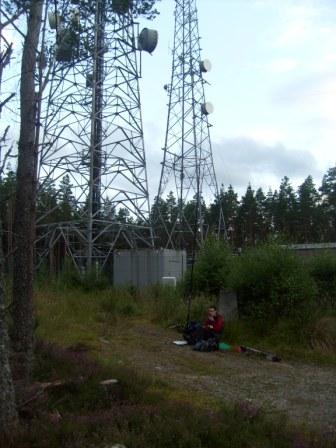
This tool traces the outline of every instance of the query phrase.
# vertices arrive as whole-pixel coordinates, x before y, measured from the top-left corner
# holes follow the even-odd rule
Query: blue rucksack
[[[196,344],[199,340],[198,336],[202,326],[201,322],[197,321],[188,321],[184,328],[183,335],[184,339],[188,342],[188,344],[192,345]]]

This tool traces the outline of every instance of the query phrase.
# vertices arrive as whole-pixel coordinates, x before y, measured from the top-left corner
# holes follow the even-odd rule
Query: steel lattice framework
[[[88,3],[88,10],[72,12],[66,27],[56,30],[58,38],[46,102],[47,106],[42,112],[43,139],[40,150],[39,169],[39,182],[42,189],[52,185],[64,199],[64,178],[71,185],[72,197],[67,199],[75,203],[75,213],[65,221],[53,222],[50,218],[56,210],[49,208],[39,221],[37,246],[41,259],[62,242],[62,250],[73,258],[77,266],[89,268],[94,263],[103,268],[112,251],[117,247],[153,247],[153,238],[149,215],[149,201],[139,87],[140,75],[137,46],[138,28],[130,10],[117,13],[110,8],[107,0],[96,0]],[[71,6],[69,2],[64,2],[62,13],[64,17]],[[59,206],[59,199],[54,209]],[[63,192],[60,187],[63,181]]]
[[[204,202],[213,199],[218,193],[218,189],[214,167],[209,129],[208,115],[212,104],[206,103],[205,98],[203,73],[208,69],[201,59],[200,42],[196,0],[175,0],[175,22],[172,73],[170,85],[165,86],[169,96],[168,115],[161,176],[155,207],[155,217],[156,228],[162,224],[166,235],[167,247],[184,247],[192,234],[199,244],[204,240],[208,230],[204,210]],[[172,190],[178,199],[178,208],[173,224],[168,229],[161,208],[163,195]],[[188,201],[194,201],[194,213],[187,215],[185,207]],[[218,218],[218,231],[224,231],[224,221],[221,209]]]

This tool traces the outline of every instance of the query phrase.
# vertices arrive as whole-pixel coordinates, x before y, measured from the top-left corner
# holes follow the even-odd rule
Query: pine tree
[[[3,285],[3,277],[5,268],[4,263],[4,242],[2,228],[3,220],[6,220],[7,232],[7,243],[12,240],[12,216],[14,193],[16,185],[16,176],[11,172],[8,173],[4,181],[2,177],[6,161],[10,154],[11,150],[11,145],[6,150],[5,155],[1,154],[2,157],[0,171],[0,196],[1,200],[0,223],[0,367],[0,444],[5,442],[6,438],[12,436],[15,432],[16,427],[18,423],[18,416],[16,406],[15,394],[11,367],[9,361],[10,346],[8,336],[5,295]],[[18,13],[15,2],[5,1],[0,5],[1,11],[4,7],[8,15],[5,24],[1,19],[0,44],[0,89],[2,82],[2,76],[5,68],[10,62],[12,50],[12,44],[5,40],[5,44],[3,47],[3,29],[10,25],[15,27],[15,21],[21,13]],[[4,132],[0,137],[0,144],[3,150],[7,143],[6,139],[9,128],[9,124]],[[4,99],[0,99],[0,116],[5,104],[16,94],[11,94]],[[7,244],[7,252],[9,248]]]
[[[255,195],[253,189],[249,183],[245,194],[242,198],[238,212],[237,223],[237,241],[240,246],[245,245],[249,245],[254,244],[256,240],[257,224],[257,205]]]
[[[13,324],[11,337],[13,349],[15,353],[14,360],[19,378],[25,381],[29,380],[32,368],[33,354],[33,272],[36,208],[37,172],[36,174],[37,158],[36,135],[36,105],[35,82],[38,48],[42,18],[43,0],[33,0],[29,3],[27,33],[25,37],[21,64],[20,109],[21,116],[20,135],[18,147],[18,159],[17,180],[14,225],[16,252],[14,258],[13,287],[13,305],[12,310]]]
[[[153,229],[154,234],[155,236],[156,246],[161,247],[165,247],[168,241],[169,229],[169,218],[168,207],[166,201],[162,198],[154,197],[154,203],[151,208],[150,217]]]
[[[11,263],[13,251],[13,230],[14,208],[15,197],[16,183],[16,176],[13,171],[9,171],[4,178],[0,178],[0,220],[2,224],[2,248],[6,261],[3,267],[6,272],[11,268],[9,266]]]
[[[57,200],[57,193],[56,188],[54,182],[50,180],[39,186],[38,190],[37,199],[37,220],[39,225],[43,224],[56,221],[56,211],[58,207]]]
[[[221,205],[222,205],[224,216],[224,221],[226,226],[228,237],[232,243],[235,239],[236,231],[236,223],[238,211],[239,202],[237,193],[235,193],[233,188],[231,184],[230,184],[227,190],[228,191],[224,191]]]
[[[269,189],[266,195],[265,204],[265,226],[267,230],[267,235],[274,235],[274,217],[275,205],[277,198],[277,191],[273,192],[269,187]]]
[[[76,206],[76,201],[72,191],[73,186],[70,181],[70,177],[67,173],[62,179],[60,183],[60,196],[59,205],[58,220],[63,221],[70,220],[75,217],[77,211]]]
[[[320,226],[319,219],[319,205],[320,197],[315,187],[312,176],[309,175],[299,187],[298,190],[298,208],[297,212],[299,225],[297,235],[298,237],[297,242],[306,243],[319,241],[321,239],[318,231]]]
[[[176,199],[172,191],[171,190],[167,197],[165,202],[166,204],[166,210],[167,216],[166,214],[167,225],[170,230],[177,217],[178,211]]]
[[[200,216],[198,216],[197,210],[200,210],[201,217],[206,217],[207,214],[206,209],[206,205],[202,197],[200,199],[200,207],[197,206],[197,198],[195,195],[194,198],[183,205],[183,216],[184,218],[181,224],[181,245],[183,240],[183,246],[187,248],[192,248],[194,244],[194,238],[193,234],[196,234],[197,232],[202,233],[204,241],[209,233],[210,229],[205,222],[200,222]],[[196,230],[195,226],[199,227]]]
[[[297,201],[295,193],[290,183],[289,179],[286,175],[282,180],[279,188],[279,192],[275,201],[274,202],[274,217],[275,231],[280,235],[287,241],[295,241],[296,238],[297,228],[298,227],[296,218],[297,208]]]
[[[265,241],[268,235],[267,214],[266,196],[264,194],[262,188],[258,188],[256,192],[255,198],[256,202],[256,241]]]
[[[213,203],[210,204],[207,210],[207,219],[211,227],[212,233],[216,232],[218,228],[218,222],[220,214],[220,208],[222,208],[224,216],[224,219],[227,235],[230,242],[234,242],[236,233],[236,222],[239,202],[237,192],[236,194],[231,184],[226,191],[223,184],[218,194],[215,198]]]
[[[1,367],[0,372],[0,444],[3,436],[8,436],[16,428],[18,421],[18,417],[16,408],[14,388],[11,369],[9,361],[9,355],[10,349],[6,321],[5,296],[3,285],[3,278],[2,274],[3,268],[3,254],[0,247],[0,363]],[[1,234],[1,223],[0,221],[0,236]]]
[[[323,177],[322,184],[319,190],[320,190],[322,197],[322,211],[325,218],[326,231],[325,238],[330,241],[334,241],[336,237],[336,167],[331,167],[328,171]]]

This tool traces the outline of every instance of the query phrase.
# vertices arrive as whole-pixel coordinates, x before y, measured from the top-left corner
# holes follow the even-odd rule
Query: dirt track
[[[306,425],[313,429],[318,429],[326,433],[336,433],[336,367],[322,367],[304,363],[283,361],[276,363],[243,354],[214,352],[210,353],[195,352],[188,346],[181,347],[173,345],[172,340],[181,338],[175,331],[162,329],[153,325],[134,323],[134,325],[124,330],[113,328],[102,339],[102,350],[106,356],[121,349],[122,359],[132,364],[135,368],[144,370],[172,385],[192,391],[200,391],[212,397],[231,403],[246,402],[269,413],[285,413],[293,424]]]

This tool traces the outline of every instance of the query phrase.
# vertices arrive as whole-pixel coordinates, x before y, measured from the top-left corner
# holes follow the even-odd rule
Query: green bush
[[[213,238],[208,238],[204,243],[197,255],[194,267],[193,276],[193,290],[199,293],[207,294],[213,296],[217,296],[220,290],[227,285],[227,280],[230,268],[232,256],[230,249],[224,242],[216,240]],[[187,289],[191,281],[190,277],[190,273],[189,271],[185,278],[185,286]]]
[[[317,284],[320,299],[327,299],[327,301],[334,309],[336,306],[336,292],[336,256],[330,252],[326,252],[322,254],[311,258],[306,261],[307,266],[310,274]]]
[[[276,322],[279,318],[299,316],[303,313],[306,317],[306,312],[313,303],[317,293],[315,281],[310,276],[301,259],[287,249],[274,245],[267,245],[247,250],[233,261],[229,282],[232,287],[237,290],[240,311],[242,316],[248,316],[260,321],[265,328],[267,322]]]

